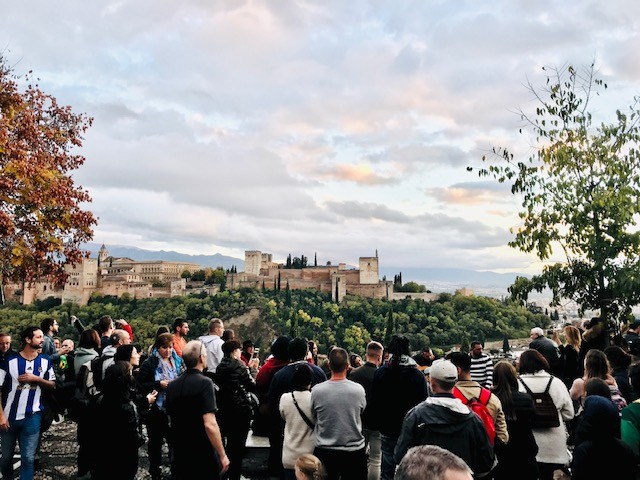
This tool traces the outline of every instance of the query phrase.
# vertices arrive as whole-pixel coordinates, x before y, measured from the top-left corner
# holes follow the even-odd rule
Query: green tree
[[[489,164],[478,173],[511,185],[511,192],[522,198],[522,208],[519,214],[522,222],[509,245],[525,252],[533,252],[543,261],[551,260],[554,249],[562,252],[564,261],[546,265],[541,273],[530,278],[518,277],[509,290],[514,298],[525,301],[532,290],[551,289],[555,306],[563,297],[579,303],[581,313],[588,309],[600,311],[600,317],[607,321],[616,320],[621,313],[640,301],[640,291],[637,287],[640,280],[640,234],[637,227],[637,219],[640,212],[640,152],[637,145],[640,139],[638,99],[626,112],[617,111],[611,123],[595,123],[590,110],[594,96],[605,90],[607,85],[595,75],[594,64],[579,71],[572,67],[544,69],[548,76],[545,88],[529,87],[538,102],[535,114],[520,112],[522,120],[533,133],[538,143],[535,153],[530,157],[517,160],[508,148],[494,148],[492,157],[482,159]]]
[[[190,271],[188,270],[184,270],[181,274],[181,278],[187,279],[187,280],[191,279],[192,275]]]
[[[385,330],[384,343],[385,348],[390,344],[391,338],[394,332],[394,326],[393,307],[389,308],[386,326]]]
[[[194,281],[205,281],[206,277],[206,273],[205,270],[201,269],[194,272],[191,276],[191,280]]]
[[[470,341],[468,333],[467,334],[466,332],[461,335],[460,340],[460,351],[464,353],[468,353],[470,349]]]
[[[54,97],[43,92],[31,76],[19,77],[13,71],[0,51],[0,302],[4,302],[2,287],[9,281],[30,283],[45,276],[60,286],[66,279],[65,265],[80,263],[85,255],[80,246],[93,237],[92,226],[97,223],[92,213],[80,208],[91,200],[88,192],[75,184],[73,174],[86,160],[76,150],[82,146],[84,133],[92,123],[92,118],[74,113],[70,106],[61,106]],[[18,83],[27,83],[23,91],[19,90]]]

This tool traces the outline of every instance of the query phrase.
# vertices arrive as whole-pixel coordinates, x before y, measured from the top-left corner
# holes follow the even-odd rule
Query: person
[[[624,340],[628,343],[628,350],[630,354],[636,357],[640,357],[640,319],[634,319],[624,336]]]
[[[575,379],[581,376],[582,368],[580,364],[580,352],[582,340],[580,331],[574,326],[568,325],[564,327],[565,343],[559,346],[561,361],[561,378],[568,389]]]
[[[308,364],[306,359],[308,351],[308,341],[306,338],[299,337],[292,339],[288,346],[288,356],[292,361],[274,374],[268,393],[268,406],[270,419],[269,428],[270,452],[269,461],[272,474],[282,475],[282,449],[284,429],[284,423],[280,415],[278,408],[281,396],[286,393],[293,391],[293,378],[295,371],[296,365],[304,363],[309,365],[312,371],[312,387],[322,382],[326,381],[326,377],[322,369],[316,366]]]
[[[401,432],[394,453],[396,463],[400,463],[407,452],[413,446],[430,444],[439,446],[462,458],[472,470],[477,478],[487,476],[494,466],[494,453],[484,425],[478,416],[453,396],[452,391],[458,378],[458,369],[450,360],[437,360],[431,365],[429,377],[430,386],[433,394],[408,412],[403,422]]]
[[[97,329],[100,335],[100,352],[106,347],[110,344],[110,337],[114,329],[115,329],[113,320],[109,315],[105,315],[99,319]]]
[[[134,340],[134,336],[132,328],[128,322],[123,319],[119,319],[114,321],[114,325],[116,329],[126,331],[129,337],[129,342],[133,342]]]
[[[583,378],[577,378],[573,383],[569,391],[571,398],[583,407],[586,396],[585,387],[586,381],[592,378],[599,378],[603,380],[608,384],[611,391],[611,397],[616,403],[621,411],[626,405],[626,403],[621,395],[616,382],[611,373],[611,368],[608,360],[606,356],[602,351],[596,349],[592,349],[588,351],[584,361],[584,368],[585,372]]]
[[[538,476],[536,457],[538,449],[533,433],[532,425],[534,413],[534,405],[531,396],[518,390],[518,381],[516,371],[513,365],[506,361],[500,361],[494,367],[492,392],[499,398],[505,415],[509,439],[509,443],[496,442],[494,449],[498,460],[498,464],[492,473],[495,480],[509,480],[516,476],[523,480],[537,480]]]
[[[544,336],[544,331],[539,326],[531,329],[530,336],[532,340],[528,348],[539,351],[546,360],[550,368],[549,373],[557,375],[560,369],[560,355],[558,346],[548,338]]]
[[[473,480],[472,472],[468,465],[458,456],[440,447],[433,445],[420,445],[410,449],[399,464],[395,476],[395,480]]]
[[[632,450],[638,458],[640,455],[640,399],[636,399],[621,411],[621,438]],[[632,387],[635,392],[640,392],[640,364],[637,363],[629,367],[629,377]]]
[[[350,369],[358,368],[359,367],[363,365],[363,361],[360,355],[355,354],[351,354],[349,357],[349,361]]]
[[[458,371],[458,380],[453,390],[454,396],[460,399],[466,406],[472,398],[481,399],[483,396],[483,389],[488,396],[488,400],[484,403],[491,416],[495,430],[495,437],[496,443],[506,444],[509,440],[509,436],[505,417],[501,403],[497,396],[489,392],[477,381],[473,381],[471,375],[472,361],[472,357],[462,352],[453,352],[446,357],[455,365]]]
[[[572,480],[588,480],[596,478],[605,478],[614,475],[616,479],[625,480],[635,480],[638,472],[638,468],[636,458],[632,449],[620,439],[620,417],[616,405],[606,398],[595,395],[587,397],[584,403],[584,409],[577,436],[581,441],[575,445],[571,466]]]
[[[52,362],[56,362],[60,359],[56,349],[53,337],[57,334],[59,327],[58,321],[51,317],[47,317],[41,321],[40,328],[44,334],[44,340],[42,348],[42,353],[50,357]]]
[[[74,341],[71,339],[64,339],[61,344],[60,353],[61,355],[65,355],[70,353],[74,351],[75,345]]]
[[[208,328],[209,334],[199,337],[199,339],[204,345],[207,351],[207,371],[211,379],[223,357],[222,346],[224,342],[221,337],[224,331],[224,323],[218,318],[214,318],[210,320]]]
[[[311,454],[303,454],[296,460],[295,467],[295,480],[324,480],[326,477],[326,473],[321,461],[315,456]]]
[[[585,330],[582,336],[581,353],[581,358],[583,361],[590,350],[595,349],[602,351],[606,348],[607,338],[608,333],[606,327],[606,322],[604,322],[598,317],[594,317],[584,323]]]
[[[78,444],[77,465],[78,477],[84,477],[88,475],[91,467],[94,463],[94,457],[95,451],[94,447],[95,435],[93,423],[93,413],[88,406],[78,406],[73,414],[76,420],[77,426],[77,440]],[[88,385],[79,385],[84,380],[79,375],[81,367],[88,364],[98,356],[98,351],[100,347],[100,339],[99,335],[95,329],[88,329],[81,332],[78,347],[75,351],[73,367],[76,381],[74,388],[74,392],[85,389]],[[94,384],[91,378],[90,383]],[[85,382],[90,379],[86,378]]]
[[[312,453],[315,446],[314,427],[310,420],[312,416],[311,407],[311,393],[312,371],[307,362],[296,364],[293,376],[293,391],[282,395],[279,404],[279,412],[285,423],[283,448],[282,453],[282,462],[284,469],[284,480],[295,480],[296,462],[301,455]]]
[[[221,338],[223,342],[227,342],[227,341],[235,339],[235,334],[234,330],[230,329],[225,329],[222,334]]]
[[[192,478],[218,480],[221,474],[225,473],[229,467],[230,462],[225,451],[216,417],[217,407],[213,381],[202,374],[206,364],[206,351],[202,343],[196,340],[188,342],[183,349],[183,359],[187,368],[186,372],[168,385],[166,399],[166,409],[171,421],[171,435],[174,440],[172,474],[175,479],[188,479]]]
[[[173,349],[179,357],[182,357],[182,350],[187,341],[186,337],[189,331],[189,326],[187,321],[183,318],[178,318],[174,319],[173,326]]]
[[[148,445],[148,450],[151,478],[156,480],[161,478],[162,445],[166,439],[170,452],[173,445],[169,433],[169,427],[165,401],[168,387],[185,369],[181,358],[173,354],[174,337],[167,332],[158,336],[153,353],[142,363],[136,380],[138,388],[141,394],[146,395],[154,390],[158,392],[156,400],[149,410],[146,418],[147,430],[149,438]]]
[[[329,355],[329,366],[331,370],[331,377],[328,381],[317,384],[312,390],[311,398],[312,420],[314,424],[315,443],[314,454],[321,460],[327,471],[328,479],[365,480],[367,476],[367,468],[364,438],[362,434],[362,423],[361,416],[366,404],[366,394],[362,386],[347,379],[348,364],[348,354],[343,348],[335,347]]]
[[[492,384],[493,366],[493,360],[487,355],[483,353],[483,347],[481,342],[477,341],[473,341],[471,344],[471,350],[469,355],[471,360],[470,373],[470,379],[473,381],[486,388],[490,388]]]
[[[39,352],[44,342],[44,334],[40,327],[31,326],[21,332],[22,349],[16,354],[7,359],[0,372],[0,384],[2,388],[2,405],[0,409],[0,444],[2,455],[0,461],[0,470],[2,477],[8,479],[13,478],[13,458],[16,442],[19,444],[21,461],[20,468],[20,480],[34,479],[34,459],[39,438],[42,415],[42,397],[43,389],[55,389],[55,376],[50,358]]]
[[[138,448],[145,441],[141,433],[137,408],[130,397],[131,374],[132,362],[119,360],[110,365],[104,375],[102,399],[98,407],[98,414],[101,418],[108,419],[109,425],[99,433],[101,445],[117,446],[118,478],[125,480],[132,480],[136,478],[138,467]],[[113,471],[105,466],[102,460],[91,469],[91,479],[108,479],[113,478]],[[133,362],[140,357],[133,347],[130,347]],[[146,400],[150,403],[155,402],[155,395],[150,393]]]
[[[252,426],[254,434],[267,436],[270,429],[269,423],[271,418],[269,413],[268,394],[273,377],[278,371],[288,365],[289,359],[288,346],[291,340],[289,336],[282,336],[275,339],[272,343],[270,349],[271,355],[265,362],[256,375],[256,390],[260,405],[259,412]],[[271,469],[275,469],[280,461],[270,456],[271,462]]]
[[[371,415],[375,419],[374,428],[380,431],[382,456],[381,473],[381,480],[391,480],[394,474],[396,463],[394,459],[394,450],[401,431],[403,420],[407,412],[426,398],[428,393],[424,374],[418,370],[417,365],[410,356],[410,344],[408,338],[403,335],[393,335],[387,350],[391,356],[389,362],[376,370],[371,387]]]
[[[217,368],[215,376],[215,382],[218,387],[219,426],[230,462],[227,478],[231,480],[240,480],[241,467],[247,438],[253,414],[252,407],[247,400],[247,393],[255,393],[255,382],[247,367],[240,359],[241,345],[238,340],[228,340],[222,347],[224,356]]]
[[[311,358],[310,363],[312,363],[317,366],[318,366],[318,347],[316,342],[312,340],[311,339],[308,343],[309,351],[311,354]]]
[[[11,347],[12,340],[11,335],[3,331],[0,335],[0,366],[8,358],[14,353]]]
[[[569,458],[567,450],[567,434],[564,422],[571,420],[574,416],[573,402],[563,382],[549,373],[550,367],[545,357],[538,350],[530,349],[523,352],[520,358],[520,381],[519,390],[526,393],[526,386],[534,393],[543,393],[549,384],[549,393],[558,412],[559,422],[559,427],[533,428],[534,437],[539,448],[536,458],[540,480],[553,480],[554,471],[561,468],[569,462]]]
[[[110,337],[110,344],[102,350],[101,357],[103,359],[102,364],[102,371],[101,375],[103,379],[107,368],[114,363],[114,356],[118,347],[122,345],[130,344],[131,340],[127,331],[120,329],[115,329]]]
[[[610,346],[603,350],[611,366],[611,374],[614,379],[621,394],[624,397],[626,405],[632,402],[632,394],[630,382],[629,383],[628,369],[631,363],[632,357],[621,348],[618,346]]]
[[[243,342],[242,347],[241,359],[248,367],[252,359],[255,347],[252,341],[247,339]]]
[[[435,358],[431,348],[427,346],[423,348],[421,352],[417,354],[412,357],[416,363],[420,371],[424,371],[428,369],[432,364]]]
[[[158,339],[161,334],[166,333],[171,333],[169,327],[165,325],[162,325],[157,328],[154,339],[153,343],[148,347],[147,354],[149,355],[153,354],[154,349],[156,348],[156,344]]]
[[[372,415],[371,404],[371,390],[375,372],[380,365],[382,360],[383,347],[379,342],[373,341],[367,345],[364,364],[350,372],[349,379],[363,386],[366,395],[367,405],[362,415],[363,427],[363,434],[365,438],[365,449],[368,451],[367,462],[368,473],[367,480],[379,480],[380,476],[381,462],[381,456],[382,458],[380,435]]]

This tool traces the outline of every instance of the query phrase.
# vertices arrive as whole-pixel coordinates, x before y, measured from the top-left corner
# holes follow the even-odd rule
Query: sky
[[[458,268],[533,273],[542,267],[535,257],[509,249],[510,229],[518,227],[518,199],[504,186],[470,172],[494,146],[506,146],[524,159],[536,148],[532,134],[518,134],[522,123],[515,111],[535,112],[536,104],[525,84],[544,85],[543,66],[589,65],[592,61],[609,88],[594,106],[596,116],[612,119],[616,108],[625,108],[640,91],[639,19],[632,1],[366,1],[198,1],[132,0],[101,2],[24,0],[6,3],[0,16],[0,51],[18,74],[33,70],[43,90],[95,119],[81,150],[87,161],[73,176],[93,197],[89,207],[99,219],[94,238],[96,242],[199,254],[220,253],[244,258],[244,250],[262,250],[281,262],[289,254],[357,265],[358,257],[379,254],[381,265]]]

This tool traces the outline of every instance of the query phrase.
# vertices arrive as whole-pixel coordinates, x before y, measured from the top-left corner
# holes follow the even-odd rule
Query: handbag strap
[[[296,400],[293,392],[291,392],[292,399],[297,410],[302,418],[311,430],[314,430],[314,425],[308,417],[302,410],[299,406],[297,400]]]

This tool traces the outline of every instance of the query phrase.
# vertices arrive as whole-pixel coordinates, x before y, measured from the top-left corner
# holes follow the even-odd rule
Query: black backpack
[[[550,376],[549,381],[544,391],[540,393],[533,393],[520,377],[519,380],[524,387],[527,393],[532,397],[534,405],[534,414],[532,427],[537,428],[545,428],[560,427],[560,421],[557,409],[549,392],[550,386],[554,378],[553,376]]]

